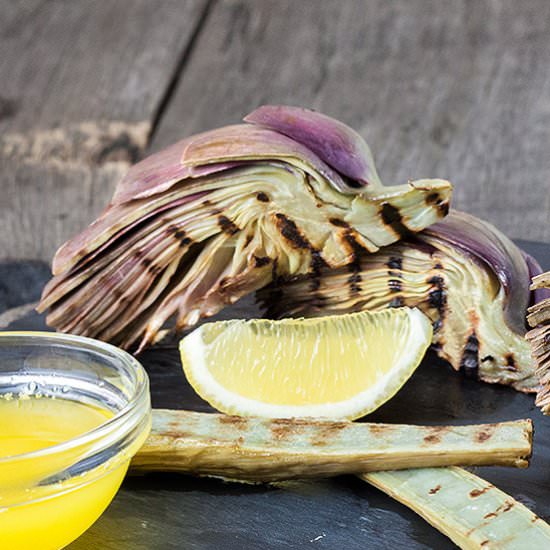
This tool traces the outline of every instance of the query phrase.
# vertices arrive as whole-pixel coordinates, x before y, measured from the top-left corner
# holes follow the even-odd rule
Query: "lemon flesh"
[[[417,309],[400,308],[374,312],[363,312],[311,319],[257,320],[234,320],[204,324],[180,341],[182,363],[187,378],[197,393],[218,410],[232,414],[272,417],[309,416],[354,419],[373,411],[395,394],[412,374],[421,361],[432,339],[432,328],[429,319]]]

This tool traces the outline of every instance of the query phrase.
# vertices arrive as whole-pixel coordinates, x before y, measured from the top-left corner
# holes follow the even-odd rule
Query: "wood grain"
[[[301,0],[190,0],[18,1],[0,0],[0,233],[0,258],[40,258],[48,261],[59,244],[93,220],[110,198],[115,183],[135,159],[194,132],[233,122],[258,105],[271,102],[310,106],[339,118],[358,129],[371,143],[382,177],[388,184],[429,176],[449,178],[455,185],[455,205],[494,223],[513,238],[550,240],[550,72],[547,68],[550,51],[550,4],[544,0],[521,3],[510,0],[398,0],[390,3],[383,0]]]
[[[50,259],[56,247],[75,232],[86,226],[103,208],[110,197],[115,183],[144,150],[171,84],[204,13],[208,0],[196,0],[151,2],[147,0],[89,2],[81,0],[43,2],[35,0],[12,1],[4,0],[0,2],[0,172],[0,232],[5,236],[0,242],[0,257]]]
[[[507,0],[477,2],[465,0],[353,1],[263,1],[227,0],[218,2],[206,22],[182,77],[153,141],[154,150],[191,133],[235,121],[261,103],[286,103],[312,107],[339,118],[359,130],[371,144],[383,181],[396,184],[418,177],[444,177],[455,183],[454,205],[494,223],[513,238],[550,240],[550,73],[547,62],[550,57],[550,2],[534,0],[524,3]]]

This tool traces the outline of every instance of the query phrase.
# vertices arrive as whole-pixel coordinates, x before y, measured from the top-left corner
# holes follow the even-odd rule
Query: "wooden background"
[[[513,237],[550,242],[550,3],[546,0],[299,0],[65,0],[0,0],[0,258],[29,258],[49,260],[59,244],[92,221],[109,200],[115,183],[134,161],[191,133],[236,121],[258,105],[271,102],[308,106],[339,118],[361,131],[372,147],[381,176],[386,183],[404,183],[408,178],[443,177],[455,183],[454,205],[489,220]]]

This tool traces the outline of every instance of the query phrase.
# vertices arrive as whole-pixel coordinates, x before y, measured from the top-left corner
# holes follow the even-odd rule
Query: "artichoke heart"
[[[335,270],[323,270],[318,276],[298,277],[283,283],[279,282],[261,291],[258,298],[268,307],[268,315],[273,317],[296,316],[313,316],[405,306],[418,307],[432,320],[434,329],[433,348],[456,369],[487,382],[507,384],[521,391],[536,391],[538,382],[528,343],[525,339],[527,309],[529,302],[530,264],[536,264],[534,259],[526,257],[515,245],[491,225],[465,213],[452,210],[448,217],[422,232],[369,255],[360,252],[348,266]]]
[[[423,229],[448,214],[451,185],[445,180],[421,180],[386,188],[380,182],[367,144],[351,128],[327,116],[300,108],[266,106],[246,117],[246,123],[220,128],[183,140],[135,165],[117,187],[112,203],[95,222],[60,248],[53,261],[54,277],[45,288],[38,311],[49,309],[48,324],[62,331],[99,338],[126,348],[145,347],[164,337],[168,320],[175,319],[177,329],[184,329],[278,278],[319,272],[324,268],[338,268],[353,262],[357,249],[369,253]]]
[[[531,288],[535,295],[532,306],[529,308],[528,321],[530,325],[533,329],[528,332],[526,336],[531,346],[531,350],[533,359],[537,368],[536,373],[539,379],[540,386],[536,399],[536,403],[542,410],[543,414],[550,414],[550,272],[542,273],[538,272],[534,272]]]

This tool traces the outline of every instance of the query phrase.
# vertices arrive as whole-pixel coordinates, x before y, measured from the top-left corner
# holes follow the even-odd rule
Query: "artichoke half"
[[[527,256],[492,225],[463,212],[452,211],[447,217],[424,231],[382,249],[373,255],[359,254],[355,262],[336,270],[324,270],[317,276],[297,277],[293,280],[272,285],[259,293],[259,299],[267,308],[268,317],[313,316],[404,306],[418,307],[432,320],[434,328],[433,346],[439,355],[448,361],[456,369],[487,382],[507,384],[521,391],[536,391],[538,382],[528,343],[525,339],[527,309],[531,297],[529,287],[530,275],[540,268],[534,259]]]
[[[117,187],[112,203],[94,223],[59,249],[53,261],[54,277],[45,288],[38,311],[50,310],[46,322],[59,330],[99,338],[126,348],[144,348],[165,336],[167,321],[175,317],[177,330],[184,329],[278,278],[319,273],[326,268],[338,268],[354,262],[359,252],[369,253],[423,229],[448,214],[451,185],[445,180],[420,180],[385,188],[380,182],[368,146],[355,131],[330,117],[300,108],[265,105],[246,117],[246,123],[216,129],[181,141],[135,165]]]
[[[540,273],[535,273],[533,279],[531,288],[536,296],[533,305],[529,308],[528,321],[530,325],[533,329],[528,332],[526,336],[531,346],[532,355],[537,369],[537,375],[541,385],[536,398],[536,403],[542,410],[543,414],[550,414],[550,272]]]

